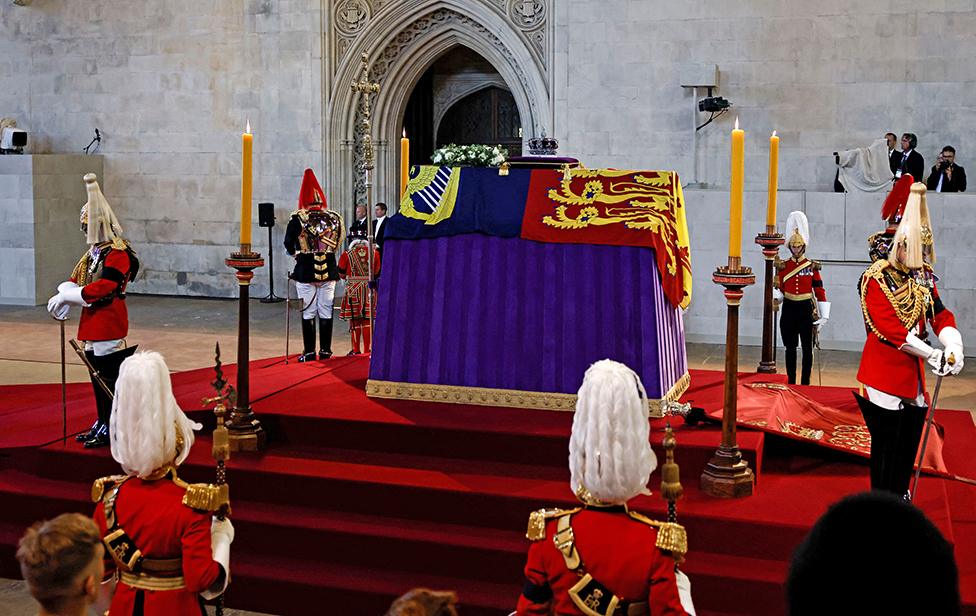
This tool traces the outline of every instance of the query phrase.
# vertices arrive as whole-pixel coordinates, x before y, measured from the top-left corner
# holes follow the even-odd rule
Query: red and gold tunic
[[[539,615],[575,616],[582,613],[570,597],[570,590],[581,581],[581,569],[571,570],[552,538],[558,531],[558,517],[571,514],[571,535],[585,572],[616,596],[628,603],[647,602],[649,615],[686,615],[680,600],[676,579],[674,554],[660,547],[663,533],[681,536],[682,549],[686,549],[683,529],[679,525],[654,522],[640,515],[627,511],[624,506],[584,508],[578,511],[536,512],[530,520],[528,537],[534,541],[530,547],[525,568],[526,585],[517,605],[517,616]],[[533,536],[533,525],[541,529]]]
[[[918,276],[899,270],[884,259],[879,259],[862,274],[859,290],[867,334],[857,377],[861,383],[888,394],[905,398],[914,398],[925,389],[925,360],[900,350],[909,331],[924,341],[927,337],[926,320],[937,335],[945,326],[956,327],[954,314],[943,306],[929,268]]]
[[[340,310],[340,319],[368,319],[372,317],[372,309],[375,304],[376,292],[368,288],[369,274],[369,253],[368,244],[360,242],[343,253],[340,258],[338,266],[340,277],[347,281],[346,287]],[[380,254],[374,247],[373,262],[373,275],[374,279],[379,275],[380,267]]]
[[[90,306],[82,308],[78,332],[79,340],[92,342],[125,338],[128,332],[128,318],[125,297],[126,286],[134,277],[138,269],[138,261],[130,246],[121,239],[114,242],[106,242],[92,247],[81,259],[72,273],[70,280],[83,287],[81,296]]]
[[[172,479],[166,478],[150,481],[137,478],[113,477],[97,480],[92,497],[99,502],[93,516],[104,538],[109,530],[105,512],[107,500],[117,485],[121,483],[111,505],[119,527],[123,530],[146,558],[166,561],[175,560],[178,564],[174,573],[144,581],[145,575],[121,573],[109,611],[112,616],[130,616],[140,602],[144,616],[166,616],[204,613],[199,593],[211,587],[222,573],[222,567],[212,559],[211,536],[211,513],[183,505],[184,497],[193,488],[175,478],[175,471]],[[106,575],[116,572],[118,566],[106,551]]]
[[[820,272],[820,264],[804,257],[798,259],[792,257],[784,261],[777,261],[776,286],[783,294],[785,299],[793,301],[806,301],[814,298],[818,301],[826,301],[826,296]]]

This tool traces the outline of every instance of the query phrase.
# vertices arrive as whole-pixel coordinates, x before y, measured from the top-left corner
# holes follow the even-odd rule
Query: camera
[[[699,101],[698,108],[700,112],[707,112],[716,113],[728,109],[732,104],[726,99],[722,97],[714,97],[710,96]]]

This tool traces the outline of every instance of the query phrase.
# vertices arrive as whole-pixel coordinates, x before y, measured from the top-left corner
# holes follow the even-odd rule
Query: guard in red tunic
[[[646,486],[657,461],[649,443],[649,427],[646,392],[637,374],[622,364],[604,359],[590,366],[579,391],[570,444],[571,487],[583,506],[570,510],[538,510],[529,517],[527,538],[532,541],[524,571],[526,581],[516,609],[518,616],[580,615],[595,616],[694,615],[688,578],[676,568],[688,549],[685,529],[678,524],[655,521],[628,509],[627,501],[647,491]]]
[[[934,242],[925,199],[925,184],[914,183],[903,216],[894,234],[888,258],[877,259],[862,275],[859,288],[867,334],[857,379],[864,384],[867,398],[856,396],[872,438],[871,457],[871,488],[890,491],[900,496],[906,496],[927,411],[924,373],[928,365],[936,375],[956,375],[963,369],[964,358],[961,334],[956,327],[954,315],[942,304],[929,266],[935,262]],[[927,323],[945,348],[941,350],[930,346]]]
[[[97,382],[98,377],[112,390],[122,361],[133,354],[136,347],[127,347],[125,338],[128,332],[128,318],[125,297],[126,286],[138,274],[139,262],[132,247],[122,236],[122,228],[100,189],[95,174],[86,174],[84,178],[89,199],[81,211],[81,226],[90,247],[76,265],[69,280],[59,285],[57,294],[51,297],[48,303],[48,310],[55,319],[63,320],[67,318],[70,306],[75,305],[82,307],[77,339],[83,341],[87,358],[98,374],[91,377],[96,401],[97,418],[88,432],[78,435],[77,440],[83,442],[86,448],[105,446],[109,444],[109,420],[113,401]]]
[[[352,348],[349,354],[371,353],[371,321],[376,299],[376,289],[370,287],[369,272],[370,268],[369,245],[367,238],[361,234],[351,235],[349,248],[341,255],[338,264],[339,276],[347,281],[339,317],[350,322]],[[377,280],[380,270],[380,255],[378,250],[374,248],[372,262],[373,280]]]
[[[810,385],[815,337],[829,318],[830,304],[827,300],[820,272],[821,264],[804,256],[809,242],[809,230],[807,218],[803,212],[795,211],[789,214],[786,226],[786,235],[791,257],[784,261],[776,258],[775,265],[777,271],[774,283],[774,299],[782,304],[780,323],[783,342],[786,348],[785,361],[789,384],[796,384],[796,354],[798,342],[802,348],[801,385]]]
[[[315,320],[318,316],[320,342],[318,359],[327,359],[332,356],[333,306],[336,282],[339,278],[336,260],[336,251],[342,242],[343,222],[338,214],[328,209],[323,192],[312,170],[306,168],[299,198],[298,209],[293,213],[286,230],[284,245],[289,255],[295,256],[295,267],[291,276],[295,281],[298,294],[303,303],[302,317],[303,353],[299,358],[300,362],[315,361]]]
[[[184,415],[173,396],[168,368],[159,353],[139,353],[123,362],[116,386],[116,401],[111,424],[111,444],[113,457],[127,474],[100,478],[93,484],[92,497],[97,504],[94,517],[102,532],[106,551],[106,583],[116,583],[109,613],[113,616],[163,616],[205,614],[202,599],[213,599],[224,591],[230,577],[229,559],[234,530],[229,520],[218,520],[210,514],[228,502],[226,486],[185,483],[177,477],[177,467],[186,459],[194,441],[193,430],[201,428]]]

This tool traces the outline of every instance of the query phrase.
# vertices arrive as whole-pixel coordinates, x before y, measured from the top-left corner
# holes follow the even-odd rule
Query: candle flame
[[[246,128],[245,130],[246,134],[250,134],[251,132],[250,124],[248,119],[246,122]]]
[[[734,128],[736,130],[740,129],[739,128],[739,121],[737,116],[736,118]]]
[[[772,134],[772,137],[776,137],[777,136],[776,134],[776,130],[774,130]]]
[[[402,137],[405,138],[406,138],[406,135],[405,126],[402,130]]]

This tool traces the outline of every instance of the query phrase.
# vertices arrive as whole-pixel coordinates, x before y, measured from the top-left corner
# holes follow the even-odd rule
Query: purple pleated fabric
[[[640,375],[650,398],[660,398],[686,370],[681,312],[665,302],[652,248],[545,243],[520,239],[469,234],[423,240],[388,240],[384,245],[370,379],[418,384],[448,385],[576,394],[588,365],[608,357],[628,365]]]

